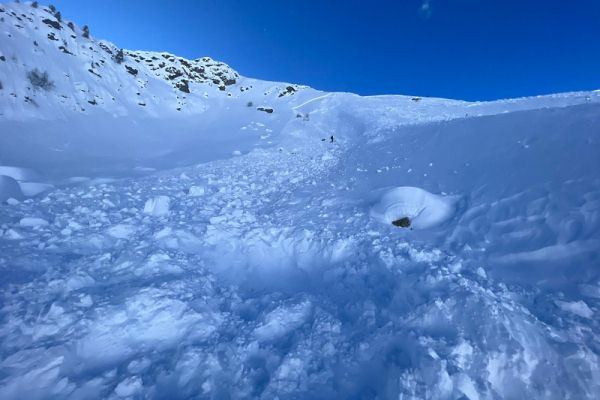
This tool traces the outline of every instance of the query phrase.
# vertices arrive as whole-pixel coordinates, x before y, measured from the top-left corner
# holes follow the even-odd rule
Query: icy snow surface
[[[242,78],[227,68],[225,75],[237,77],[224,91],[210,81],[191,81],[184,101],[174,85],[148,73],[141,83],[108,57],[99,71],[111,79],[105,82],[81,67],[101,43],[60,29],[75,56],[60,52],[47,34],[52,28],[38,21],[51,14],[24,4],[2,5],[0,80],[0,202],[0,399],[191,398],[222,399],[597,399],[600,392],[600,92],[575,93],[484,103],[396,96],[362,97],[316,90]],[[35,39],[48,58],[54,56],[56,91],[49,93],[26,89],[25,70],[40,64],[30,42]],[[58,76],[62,63],[70,66],[78,85],[106,97],[93,111],[81,111],[71,80]],[[109,103],[111,90],[139,85],[150,88],[141,92],[148,106],[121,100]],[[130,58],[159,53],[126,52],[126,61],[141,71],[153,71]],[[392,226],[391,221],[411,217],[413,230]],[[26,183],[46,186],[39,194],[27,190]],[[177,101],[191,106],[176,114]],[[34,97],[38,108],[22,100]]]

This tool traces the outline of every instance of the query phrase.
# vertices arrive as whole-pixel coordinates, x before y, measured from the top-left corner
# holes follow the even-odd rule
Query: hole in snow
[[[411,225],[411,223],[410,218],[406,217],[402,217],[402,218],[394,220],[392,222],[393,225],[399,227],[405,228],[409,228]]]
[[[402,227],[410,227],[416,229],[427,229],[438,225],[446,221],[454,214],[457,198],[453,196],[444,196],[436,195],[416,187],[397,187],[383,193],[378,202],[371,210],[371,215],[377,220],[384,223]]]

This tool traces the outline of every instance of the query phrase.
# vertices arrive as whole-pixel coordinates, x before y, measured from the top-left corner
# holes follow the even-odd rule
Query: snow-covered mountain
[[[596,399],[600,388],[600,92],[583,92],[489,102],[474,102],[406,96],[363,97],[348,93],[327,93],[303,86],[251,79],[208,57],[190,61],[171,54],[124,50],[39,4],[13,3],[0,5],[0,399],[186,398],[343,399]]]
[[[1,116],[6,119],[42,118],[46,119],[67,118],[73,113],[91,114],[105,112],[118,116],[137,114],[158,115],[162,117],[179,112],[186,113],[202,113],[206,108],[205,100],[209,95],[216,95],[215,90],[221,91],[223,96],[238,97],[246,91],[252,89],[252,80],[240,79],[239,74],[225,64],[206,57],[195,60],[189,60],[166,53],[122,50],[109,42],[96,39],[73,22],[62,19],[58,11],[41,6],[34,8],[27,4],[11,4],[0,7],[0,17],[2,21],[2,44],[0,59],[3,63],[1,79],[3,83]],[[44,79],[24,79],[37,71],[40,75],[46,74]],[[289,93],[283,88],[278,88],[283,93]]]

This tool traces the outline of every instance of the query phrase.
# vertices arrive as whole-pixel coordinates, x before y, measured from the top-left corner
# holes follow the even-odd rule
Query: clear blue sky
[[[470,100],[491,99],[600,88],[600,0],[370,0],[178,0],[169,1],[137,0],[55,0],[54,3],[66,19],[89,25],[93,36],[109,40],[124,48],[166,51],[190,58],[196,58],[207,55],[228,63],[243,75],[263,79],[301,83],[327,91],[349,91],[361,94],[403,94],[457,98]]]

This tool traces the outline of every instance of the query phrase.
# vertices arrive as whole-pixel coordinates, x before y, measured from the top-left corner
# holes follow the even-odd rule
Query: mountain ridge
[[[123,49],[106,40],[98,40],[78,25],[63,19],[58,11],[40,5],[36,8],[30,4],[10,3],[0,5],[0,26],[4,29],[0,55],[0,79],[2,86],[0,101],[5,105],[0,116],[9,119],[50,117],[65,110],[86,113],[97,107],[120,116],[130,114],[126,109],[145,107],[147,114],[163,114],[166,110],[193,113],[201,112],[207,107],[203,100],[210,96],[241,97],[254,89],[255,80],[243,77],[227,64],[205,57],[189,60],[170,53]],[[299,85],[274,83],[268,89],[262,88],[264,95],[288,96],[305,87]],[[33,74],[45,75],[48,86],[44,87],[24,77]],[[39,112],[42,105],[51,108],[51,112]]]
[[[212,99],[219,105],[224,98],[239,100],[252,107],[270,109],[281,100],[308,90],[313,97],[326,93],[306,86],[291,83],[263,81],[243,76],[227,64],[205,56],[191,60],[166,52],[122,49],[108,40],[94,38],[86,26],[87,33],[79,25],[64,19],[56,9],[40,5],[33,7],[31,3],[0,3],[0,26],[3,30],[0,47],[0,119],[13,120],[68,118],[72,114],[92,114],[103,111],[117,117],[136,115],[171,118],[180,115],[197,115],[214,106]],[[459,103],[476,106],[500,103],[523,104],[533,99],[542,99],[542,103],[552,106],[566,98],[580,97],[589,102],[600,91],[566,93],[482,102],[430,98],[435,102]],[[392,94],[362,97],[373,99],[390,96],[411,100],[408,107],[421,107],[423,97]],[[37,72],[39,78],[46,78],[48,86],[36,86],[28,76]]]

